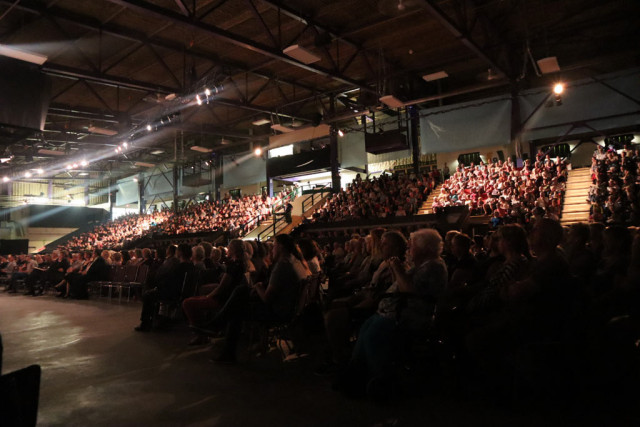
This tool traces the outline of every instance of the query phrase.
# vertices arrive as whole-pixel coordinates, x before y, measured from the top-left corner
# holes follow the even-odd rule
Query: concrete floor
[[[122,304],[99,301],[73,301],[56,299],[50,296],[32,297],[0,293],[0,330],[4,343],[4,374],[31,364],[40,364],[43,370],[39,415],[39,425],[89,426],[102,425],[117,426],[172,425],[211,426],[436,426],[503,425],[508,426],[539,425],[611,425],[611,414],[576,411],[505,410],[476,401],[456,401],[436,396],[410,398],[385,405],[376,405],[370,402],[350,400],[331,390],[330,380],[312,375],[314,361],[303,359],[290,363],[281,362],[276,353],[260,359],[252,359],[233,366],[220,366],[208,361],[212,349],[187,347],[189,336],[185,327],[177,327],[168,332],[141,334],[133,331],[139,315],[140,305],[136,303]]]

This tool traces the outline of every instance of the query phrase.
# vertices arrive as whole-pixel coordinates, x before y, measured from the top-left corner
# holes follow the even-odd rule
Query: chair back
[[[195,296],[197,292],[198,285],[197,280],[198,276],[198,272],[196,270],[185,273],[183,280],[182,289],[181,288],[180,302],[187,298]]]
[[[123,282],[128,282],[135,281],[135,280],[139,267],[138,265],[126,265],[124,268],[125,271],[124,276]]]
[[[125,266],[116,266],[112,267],[113,276],[112,276],[110,281],[113,282],[123,282],[125,279],[126,273]]]
[[[149,271],[150,270],[149,265],[143,264],[138,267],[134,282],[143,284],[146,283]]]

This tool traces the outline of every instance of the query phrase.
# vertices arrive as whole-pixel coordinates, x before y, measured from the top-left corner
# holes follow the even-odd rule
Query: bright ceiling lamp
[[[292,45],[284,49],[283,52],[284,54],[305,64],[311,64],[320,61],[321,58],[310,51],[296,44],[297,45]]]
[[[564,84],[562,83],[556,83],[553,88],[553,90],[554,94],[559,95],[561,95],[564,91]]]
[[[44,64],[48,58],[47,56],[15,48],[2,44],[0,44],[0,55],[1,55],[28,62],[40,65]]]
[[[390,107],[395,108],[400,108],[404,107],[404,103],[393,95],[387,95],[380,98],[379,99],[380,101]]]

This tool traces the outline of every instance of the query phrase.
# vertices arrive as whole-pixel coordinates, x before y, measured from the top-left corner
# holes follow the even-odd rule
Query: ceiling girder
[[[194,21],[177,13],[140,0],[107,0],[113,3],[130,8],[146,15],[173,22],[183,27],[202,32],[227,43],[243,48],[297,67],[313,73],[327,77],[339,82],[353,86],[368,91],[376,93],[376,91],[363,83],[354,80],[335,72],[316,66],[305,64],[291,58],[280,51],[244,37],[205,23],[198,21]]]
[[[16,7],[16,9],[42,16],[50,15],[52,17],[83,28],[92,30],[115,37],[141,43],[143,45],[147,43],[154,46],[163,48],[178,52],[184,52],[185,48],[182,44],[170,41],[158,39],[153,36],[149,36],[130,29],[111,24],[103,24],[90,16],[73,13],[57,8],[47,8],[40,5],[31,0],[23,0]],[[231,69],[235,72],[241,73],[248,72],[257,77],[269,80],[274,79],[291,86],[308,90],[313,92],[317,92],[316,88],[293,81],[279,78],[268,73],[255,71],[245,65],[221,60],[218,55],[189,50],[188,54],[194,57],[214,62],[218,64]],[[11,2],[7,0],[0,0],[1,4],[10,4]]]
[[[432,0],[422,0],[422,4],[425,9],[429,11],[432,16],[437,20],[454,36],[477,56],[482,59],[488,64],[497,72],[508,78],[512,77],[508,70],[501,66],[481,47],[473,40],[464,28],[462,28],[456,23]]]
[[[166,94],[176,93],[180,89],[148,83],[122,77],[111,76],[101,73],[97,73],[46,62],[42,67],[42,71],[48,74],[65,78],[82,79],[98,83],[105,85],[124,88],[141,91],[153,91]]]

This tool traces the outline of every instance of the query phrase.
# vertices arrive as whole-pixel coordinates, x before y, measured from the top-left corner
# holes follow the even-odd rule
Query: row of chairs
[[[142,289],[149,276],[150,269],[148,265],[142,264],[137,265],[111,266],[108,279],[104,281],[97,281],[88,283],[90,290],[96,290],[97,294],[100,298],[103,294],[103,289],[107,290],[107,297],[111,300],[114,289],[118,296],[118,302],[121,302],[124,291],[127,290],[127,303],[131,297],[132,290]]]

